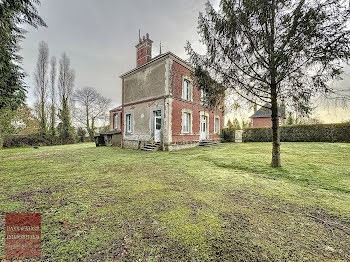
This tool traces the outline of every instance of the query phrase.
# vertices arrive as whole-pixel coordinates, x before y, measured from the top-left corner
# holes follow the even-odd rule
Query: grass
[[[42,239],[43,261],[207,261],[350,261],[350,144],[306,143],[282,143],[282,168],[272,170],[269,166],[271,149],[270,143],[223,144],[214,148],[195,148],[172,152],[145,152],[106,147],[95,147],[92,143],[51,147],[6,149],[0,151],[0,229],[4,228],[4,216],[6,212],[42,212]],[[0,259],[4,254],[4,241],[0,241]],[[4,237],[4,232],[0,230],[0,239]]]

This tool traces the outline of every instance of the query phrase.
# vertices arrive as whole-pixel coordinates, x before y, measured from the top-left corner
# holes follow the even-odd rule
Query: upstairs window
[[[201,98],[200,96],[201,102],[201,104],[204,105],[206,101],[206,93],[202,88],[200,91]]]
[[[131,133],[132,131],[132,115],[130,114],[126,114],[126,131],[127,133]]]
[[[190,101],[191,99],[191,85],[190,81],[186,80],[184,80],[183,87],[183,99],[186,100]]]

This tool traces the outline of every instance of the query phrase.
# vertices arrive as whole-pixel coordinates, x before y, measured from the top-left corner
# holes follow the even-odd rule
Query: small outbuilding
[[[271,114],[272,116],[271,106],[270,104],[266,104],[258,110],[250,117],[252,120],[252,127],[256,128],[265,127],[272,127],[272,119]],[[283,110],[282,109],[280,106],[278,114],[279,120],[280,125],[284,124],[285,119]]]
[[[104,132],[99,134],[101,135],[95,136],[95,142],[96,146],[121,146],[122,135],[121,134],[121,130],[111,130],[113,131]]]

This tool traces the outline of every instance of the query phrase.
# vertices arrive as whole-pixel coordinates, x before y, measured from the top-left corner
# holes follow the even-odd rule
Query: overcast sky
[[[204,10],[205,0],[178,0],[174,1],[156,0],[149,1],[101,0],[43,0],[39,9],[39,13],[46,22],[49,27],[36,29],[28,28],[28,33],[22,45],[23,66],[28,76],[25,81],[29,86],[33,87],[33,74],[38,53],[38,45],[41,40],[48,42],[50,50],[50,55],[58,58],[65,51],[71,59],[71,66],[76,72],[75,88],[81,88],[85,86],[94,87],[104,95],[111,98],[114,106],[121,104],[121,82],[119,75],[135,67],[136,61],[136,50],[135,46],[138,42],[138,31],[141,30],[141,35],[148,33],[153,41],[153,56],[158,55],[160,40],[162,44],[162,52],[171,51],[183,58],[187,57],[184,49],[187,39],[198,46],[197,21],[199,12]],[[35,100],[32,87],[28,95],[30,105]]]
[[[48,42],[50,50],[50,56],[60,57],[65,51],[71,60],[71,65],[76,73],[75,89],[90,86],[95,88],[105,96],[112,99],[113,107],[121,104],[121,84],[120,75],[134,68],[136,63],[136,50],[135,46],[138,42],[138,31],[141,30],[141,35],[150,34],[150,38],[153,42],[153,56],[159,55],[159,43],[162,42],[162,52],[170,51],[182,58],[187,59],[184,47],[188,39],[198,51],[203,48],[198,41],[197,26],[198,14],[204,10],[206,0],[154,0],[150,1],[142,0],[42,0],[38,11],[47,24],[49,28],[27,28],[28,32],[22,44],[23,68],[28,75],[26,82],[30,87],[28,95],[28,104],[34,104],[33,75],[38,53],[38,45],[41,40]],[[319,117],[328,122],[349,120],[348,109],[331,110],[322,109],[314,113]],[[348,86],[350,80],[348,67],[346,79],[337,85]],[[218,6],[218,0],[211,0],[214,6]]]

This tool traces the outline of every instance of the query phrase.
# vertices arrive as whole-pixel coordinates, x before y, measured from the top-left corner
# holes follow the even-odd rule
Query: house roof
[[[176,60],[186,67],[191,70],[193,70],[192,66],[187,62],[169,51],[163,54],[161,54],[153,58],[147,63],[139,67],[137,67],[121,75],[120,74],[120,78],[123,78],[132,73],[139,71],[139,70],[144,68],[155,62],[160,60],[168,56],[171,56]]]
[[[114,108],[109,111],[118,111],[122,110],[122,106],[121,105],[119,106]]]
[[[99,134],[101,135],[109,135],[118,134],[122,132],[119,130],[111,130],[113,131],[109,131],[102,133]]]
[[[253,114],[250,118],[270,118],[272,114],[272,113],[271,109],[265,107],[271,107],[271,105],[267,103]],[[278,111],[278,116],[281,117],[282,113],[280,107]]]

